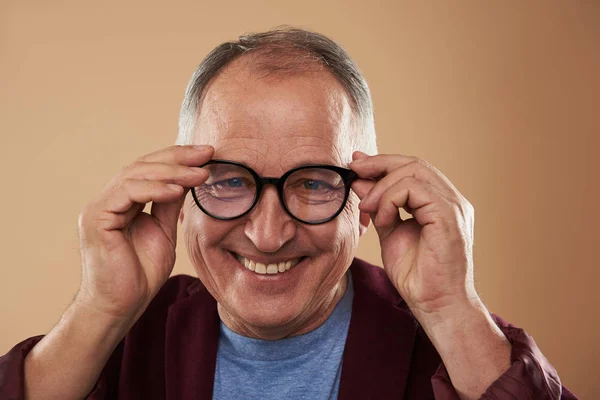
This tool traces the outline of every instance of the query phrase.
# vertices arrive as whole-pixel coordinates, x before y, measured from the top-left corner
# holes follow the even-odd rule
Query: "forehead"
[[[195,143],[212,144],[215,148],[215,158],[228,159],[246,163],[260,173],[282,173],[289,169],[302,164],[321,163],[346,166],[351,160],[350,135],[354,134],[352,107],[342,86],[332,74],[326,71],[283,76],[279,75],[262,77],[246,68],[233,64],[211,81],[207,87],[201,106],[195,133]]]

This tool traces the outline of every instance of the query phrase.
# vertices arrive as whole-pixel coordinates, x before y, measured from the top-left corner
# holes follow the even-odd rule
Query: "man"
[[[28,338],[0,360],[0,393],[6,398],[91,398],[190,399],[194,398],[377,399],[515,399],[576,398],[561,386],[558,376],[526,333],[490,315],[476,293],[473,282],[473,208],[444,175],[421,159],[400,155],[377,155],[371,99],[367,85],[352,61],[338,45],[321,35],[298,29],[281,28],[220,45],[207,56],[191,79],[182,107],[178,145],[142,157],[119,173],[79,217],[83,274],[80,290],[58,324],[44,337]],[[372,220],[382,248],[383,270],[353,258],[360,238]],[[168,279],[174,265],[177,223],[182,222],[187,251],[200,279],[182,276]],[[402,208],[413,216],[403,221],[398,212]],[[142,213],[147,202],[152,202],[151,214]]]

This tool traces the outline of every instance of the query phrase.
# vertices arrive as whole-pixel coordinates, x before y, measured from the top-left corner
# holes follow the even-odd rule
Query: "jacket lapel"
[[[191,296],[173,305],[169,309],[165,342],[165,372],[166,398],[179,400],[192,399],[211,399],[212,397],[219,333],[219,320],[216,301],[199,282],[189,288]]]
[[[387,278],[383,270],[365,266],[363,261],[355,260],[351,268],[355,292],[354,297],[350,325],[343,358],[339,395],[338,399],[402,399],[405,391],[417,328],[417,323]]]

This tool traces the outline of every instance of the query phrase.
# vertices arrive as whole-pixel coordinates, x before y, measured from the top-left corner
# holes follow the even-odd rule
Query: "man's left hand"
[[[475,291],[473,279],[473,247],[474,208],[441,172],[421,159],[399,155],[382,155],[370,156],[356,151],[350,166],[360,177],[351,186],[361,200],[359,210],[369,214],[379,236],[383,263],[386,273],[421,325],[442,359],[456,391],[461,399],[475,399],[480,397],[492,383],[510,367],[511,345],[493,320]],[[403,220],[400,216],[401,207],[413,217]]]
[[[474,219],[474,208],[441,172],[421,159],[402,155],[383,155],[369,156],[360,152],[355,152],[350,166],[361,178],[351,186],[361,199],[359,210],[370,214],[380,240],[383,265],[388,276],[417,318],[435,314],[468,303],[477,297],[473,282],[473,258],[472,254]],[[414,218],[402,220],[399,211],[401,207]]]

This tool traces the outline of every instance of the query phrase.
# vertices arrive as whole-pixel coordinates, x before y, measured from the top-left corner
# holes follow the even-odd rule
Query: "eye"
[[[242,187],[246,184],[247,186],[247,182],[242,178],[240,177],[236,177],[232,178],[224,179],[214,182],[212,185],[216,187],[224,189],[231,188],[238,188]]]
[[[243,180],[240,178],[230,178],[232,179],[228,179],[224,182],[230,187],[241,187],[243,184]]]
[[[303,184],[304,188],[312,191],[320,189],[328,189],[329,185],[322,181],[318,180],[305,180]]]

